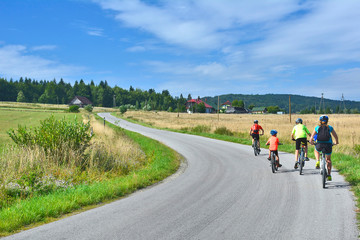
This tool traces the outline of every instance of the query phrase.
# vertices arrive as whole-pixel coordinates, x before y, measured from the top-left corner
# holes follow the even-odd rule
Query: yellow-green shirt
[[[294,134],[294,139],[302,138],[306,138],[308,133],[309,135],[310,133],[306,126],[302,124],[298,124],[296,125],[295,125],[292,131],[293,136]]]

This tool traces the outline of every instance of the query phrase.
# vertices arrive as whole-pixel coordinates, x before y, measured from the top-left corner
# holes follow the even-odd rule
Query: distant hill
[[[250,105],[254,105],[256,107],[260,107],[277,106],[281,109],[285,110],[285,112],[289,112],[289,94],[275,94],[255,95],[233,94],[227,94],[225,95],[220,95],[220,105],[227,101],[233,102],[235,100],[243,100],[247,109]],[[291,99],[291,112],[296,113],[301,111],[305,109],[310,109],[314,107],[318,111],[321,99],[322,98],[314,97],[310,97],[298,95],[290,95]],[[355,109],[360,110],[360,102],[356,101],[350,101],[346,100],[343,102],[339,100],[333,100],[324,98],[323,100],[325,108],[330,108],[334,113],[338,107],[338,109],[344,109],[344,104],[347,109]],[[201,98],[203,101],[217,109],[218,101],[218,96],[213,97],[205,97]]]

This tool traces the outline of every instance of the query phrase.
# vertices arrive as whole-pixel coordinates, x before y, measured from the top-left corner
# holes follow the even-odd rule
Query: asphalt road
[[[187,166],[182,173],[148,189],[134,193],[128,197],[103,206],[26,231],[11,236],[5,239],[170,239],[325,239],[357,239],[359,234],[356,223],[354,195],[349,191],[349,186],[337,172],[333,172],[333,180],[326,189],[322,189],[320,173],[314,169],[315,161],[307,162],[302,177],[293,168],[294,154],[280,153],[280,160],[284,166],[273,175],[267,159],[267,150],[263,149],[260,156],[255,157],[250,146],[247,146],[189,135],[147,128],[117,119],[109,114],[98,114],[107,120],[131,131],[135,131],[160,141],[182,154],[186,158]]]

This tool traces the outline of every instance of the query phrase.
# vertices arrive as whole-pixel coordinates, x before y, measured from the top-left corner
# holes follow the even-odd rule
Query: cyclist
[[[264,133],[264,131],[262,127],[258,124],[258,120],[254,120],[254,123],[250,130],[250,134],[252,137],[252,145],[254,145],[254,139],[257,139],[258,141],[258,146],[260,150],[259,132],[260,130],[262,131],[261,135],[265,134]]]
[[[318,152],[315,155],[317,161],[315,165],[320,167],[320,164],[319,159],[321,151],[324,150],[325,155],[327,163],[328,171],[327,181],[332,181],[331,172],[332,165],[331,161],[332,145],[340,144],[339,143],[339,142],[337,134],[332,126],[328,125],[329,116],[323,115],[319,117],[319,125],[315,127],[315,128],[311,136],[311,143],[314,143],[314,137],[317,133],[317,141],[315,145],[315,150]],[[334,141],[332,140],[332,136],[334,137]]]
[[[299,119],[296,119],[296,124],[293,129],[292,131],[291,138],[296,141],[295,159],[295,163],[294,168],[297,169],[298,167],[298,162],[299,152],[301,144],[302,142],[305,146],[305,161],[309,161],[309,159],[307,156],[307,135],[310,136],[312,136],[311,135],[309,131],[305,125],[303,125],[303,122],[301,118],[297,118]]]
[[[281,145],[278,138],[277,137],[277,131],[275,130],[271,130],[270,132],[271,136],[268,140],[266,144],[266,145],[270,145],[269,148],[269,155],[268,160],[271,160],[271,152],[274,152],[276,156],[276,158],[277,166],[279,167],[283,166],[280,163],[279,159],[278,150],[278,145]]]

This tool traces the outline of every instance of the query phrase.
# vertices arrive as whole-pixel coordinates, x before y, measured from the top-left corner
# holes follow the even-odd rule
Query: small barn
[[[240,107],[236,107],[228,106],[225,112],[225,113],[230,114],[246,114],[251,112],[247,109]]]
[[[93,104],[88,98],[80,96],[75,96],[71,101],[69,104],[70,105],[78,105],[79,107],[83,107],[87,105],[91,105]]]
[[[252,113],[257,114],[261,114],[266,113],[268,112],[266,107],[254,107],[251,111]]]

